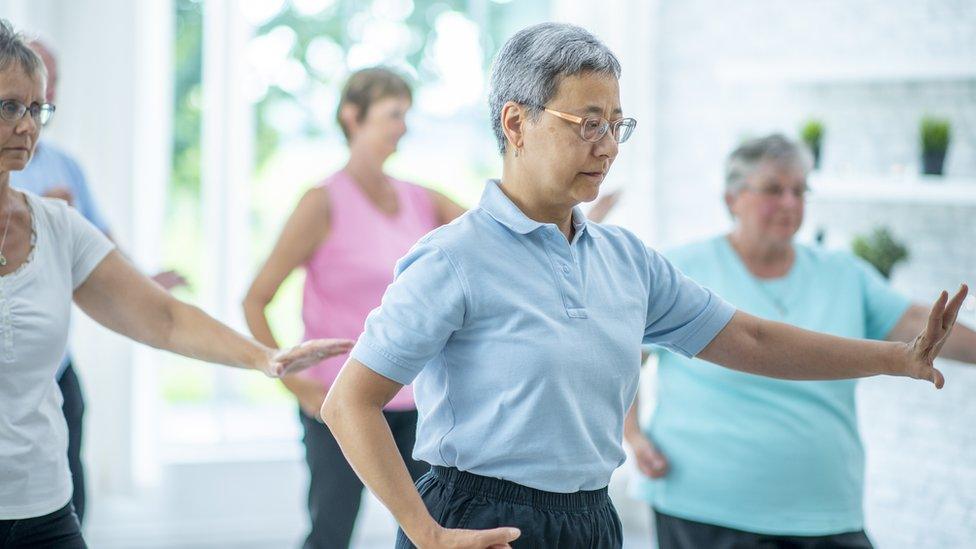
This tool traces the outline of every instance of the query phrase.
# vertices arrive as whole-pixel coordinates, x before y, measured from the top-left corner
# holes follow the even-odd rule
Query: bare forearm
[[[165,341],[157,347],[200,360],[248,369],[261,369],[264,364],[268,362],[271,351],[265,346],[252,339],[245,336],[217,321],[198,308],[174,299],[171,308],[172,326]]]
[[[737,370],[769,377],[798,380],[823,380],[856,378],[895,372],[906,351],[906,346],[901,343],[884,342],[850,339],[813,332],[785,324],[760,319],[739,311],[726,327],[700,354],[700,358]]]
[[[343,392],[332,390],[328,395],[323,406],[323,418],[333,433],[349,463],[373,494],[388,508],[409,538],[420,546],[421,540],[430,538],[438,526],[430,515],[411,479],[405,464],[398,451],[391,432],[379,406],[354,402],[337,394]]]
[[[251,333],[256,340],[271,348],[280,348],[275,338],[266,317],[266,308],[269,302],[259,301],[248,297],[243,304],[245,320]]]

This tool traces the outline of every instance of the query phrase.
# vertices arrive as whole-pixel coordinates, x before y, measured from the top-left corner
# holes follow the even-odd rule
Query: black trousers
[[[310,482],[308,496],[308,506],[311,522],[311,530],[304,543],[304,549],[339,549],[348,547],[360,506],[363,484],[347,462],[337,442],[327,426],[299,412],[304,430],[304,443],[306,450],[306,459],[310,472]],[[430,468],[426,463],[413,460],[412,456],[415,440],[417,420],[417,411],[384,411],[399,451],[405,462],[412,477],[415,481]]]
[[[68,461],[73,483],[73,490],[72,501],[79,523],[83,522],[86,506],[85,474],[81,458],[81,452],[83,433],[83,418],[85,410],[85,403],[80,383],[71,363],[69,363],[58,382],[64,400],[62,408],[68,430]]]
[[[821,536],[787,536],[758,534],[680,518],[652,510],[655,521],[659,549],[696,549],[700,548],[719,549],[872,549],[873,545],[864,531],[860,531]]]
[[[427,509],[438,523],[447,528],[472,529],[488,529],[505,526],[520,528],[521,536],[510,544],[513,548],[618,549],[622,546],[622,529],[618,516],[605,488],[598,490],[569,493],[556,493],[541,491],[503,480],[476,475],[449,468],[435,466],[416,484]],[[400,529],[396,545],[397,549],[406,549],[415,547]]]
[[[0,549],[83,549],[87,548],[82,536],[79,523],[70,502],[59,510],[44,516],[14,520],[0,520]]]

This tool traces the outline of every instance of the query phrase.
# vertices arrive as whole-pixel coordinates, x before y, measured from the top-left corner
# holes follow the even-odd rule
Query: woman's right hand
[[[628,442],[632,449],[639,469],[644,475],[655,479],[664,477],[667,474],[669,466],[666,458],[644,434],[640,433],[632,435],[628,438]]]
[[[511,527],[502,527],[484,530],[456,529],[451,529],[440,527],[430,542],[418,544],[419,549],[494,549],[511,548],[510,542],[518,538],[521,533],[519,529]]]
[[[289,349],[281,350],[268,350],[265,359],[256,367],[270,377],[279,378],[287,374],[301,371],[318,363],[327,358],[348,353],[350,352],[355,342],[348,339],[317,339],[306,341]]]

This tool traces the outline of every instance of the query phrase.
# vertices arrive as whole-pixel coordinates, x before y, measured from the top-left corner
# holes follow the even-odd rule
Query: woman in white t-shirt
[[[348,352],[352,342],[343,340],[318,340],[278,353],[228,328],[195,307],[178,301],[131,266],[115,249],[108,239],[64,202],[14,190],[9,186],[10,172],[21,170],[28,164],[42,127],[54,113],[54,106],[44,103],[46,77],[42,62],[5,20],[0,19],[0,549],[20,547],[85,548],[70,501],[72,487],[66,456],[67,435],[55,373],[66,346],[71,301],[102,325],[140,342],[205,361],[258,370],[274,377],[315,364],[327,357]]]

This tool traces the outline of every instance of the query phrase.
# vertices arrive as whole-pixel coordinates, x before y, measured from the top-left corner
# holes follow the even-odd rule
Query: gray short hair
[[[725,173],[725,191],[734,194],[742,190],[746,185],[746,180],[758,167],[763,161],[769,161],[799,164],[807,175],[812,168],[812,158],[808,150],[803,146],[781,134],[777,133],[762,137],[748,140],[738,146],[729,156],[726,162]]]
[[[492,127],[501,153],[506,151],[506,140],[500,120],[502,108],[508,100],[527,106],[532,117],[538,115],[542,108],[555,95],[562,77],[574,75],[588,71],[620,77],[621,69],[618,59],[600,40],[581,27],[560,23],[542,23],[522,29],[510,38],[497,54],[492,67],[488,96]]]
[[[8,20],[0,18],[0,71],[4,71],[13,64],[19,65],[26,73],[32,76],[46,76],[46,70],[40,57],[29,45],[29,41],[21,34],[16,32]]]

